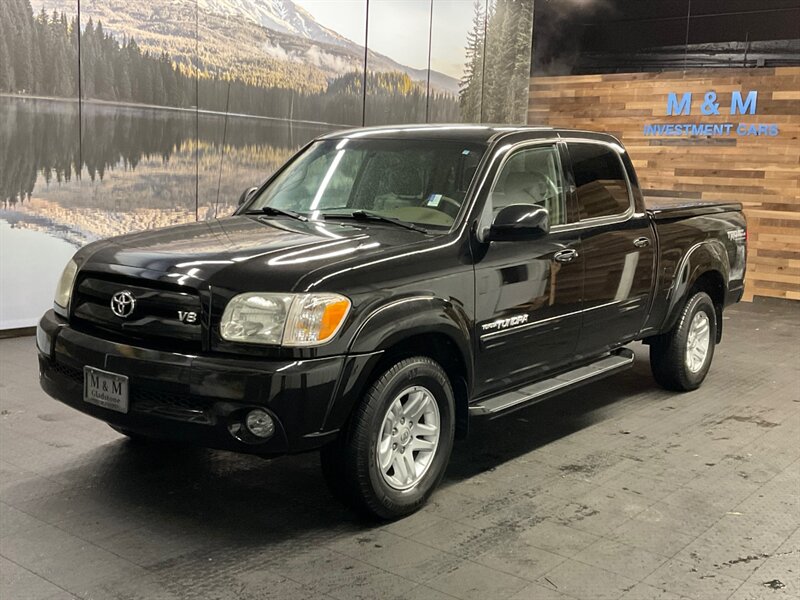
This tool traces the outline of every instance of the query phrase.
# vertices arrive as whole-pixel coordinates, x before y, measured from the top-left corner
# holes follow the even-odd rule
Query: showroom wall
[[[800,13],[800,3],[783,0],[765,0],[757,5],[739,0],[679,0],[667,3],[651,0],[629,3],[618,0],[555,4],[535,0],[534,49],[527,122],[606,131],[618,136],[628,149],[646,194],[700,200],[730,200],[744,203],[749,228],[746,300],[756,295],[800,300]]]
[[[531,50],[533,0],[94,0],[2,0],[0,8],[0,329],[31,326],[51,302],[55,281],[74,250],[93,240],[132,231],[230,214],[242,189],[263,180],[301,145],[317,135],[344,127],[416,122],[525,122]]]

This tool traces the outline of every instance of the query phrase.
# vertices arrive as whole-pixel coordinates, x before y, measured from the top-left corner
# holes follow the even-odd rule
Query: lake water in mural
[[[263,180],[307,140],[338,127],[250,117],[224,115],[84,102],[80,111],[76,101],[0,97],[0,221],[2,281],[28,281],[24,288],[4,285],[0,290],[0,328],[30,326],[51,304],[52,292],[61,269],[77,248],[93,240],[138,230],[231,214],[242,190]]]

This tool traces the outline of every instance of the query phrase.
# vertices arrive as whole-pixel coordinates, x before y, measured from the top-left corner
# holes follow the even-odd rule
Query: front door
[[[536,204],[547,208],[550,217],[551,233],[537,240],[483,243],[476,258],[476,334],[477,344],[475,393],[478,397],[521,385],[535,379],[571,360],[579,333],[584,266],[580,244],[580,231],[566,230],[569,222],[566,186],[563,175],[561,153],[556,143],[525,145],[509,155],[500,169],[486,201],[491,204],[483,210],[488,222],[502,207],[512,204]]]

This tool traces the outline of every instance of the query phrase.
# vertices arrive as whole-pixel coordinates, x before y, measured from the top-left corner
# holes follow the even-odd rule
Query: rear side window
[[[581,143],[569,143],[569,150],[572,162],[579,207],[579,218],[582,220],[620,215],[626,212],[630,206],[630,198],[622,164],[615,152],[601,144]]]

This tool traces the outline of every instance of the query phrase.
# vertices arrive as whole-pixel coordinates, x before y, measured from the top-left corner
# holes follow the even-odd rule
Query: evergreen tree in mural
[[[75,96],[77,92],[77,39],[74,33],[78,28],[75,18],[70,23],[66,16],[55,12],[50,16],[43,10],[34,18],[29,0],[1,0],[0,5],[0,92],[21,92],[31,94],[58,96]]]
[[[527,109],[533,10],[533,0],[491,0],[488,11],[484,14],[484,1],[476,0],[473,7],[472,28],[467,37],[465,71],[460,86],[459,102],[463,121],[525,123]]]
[[[466,60],[463,77],[460,82],[459,100],[460,104],[462,119],[468,122],[480,122],[481,100],[481,92],[483,85],[484,61],[483,57],[485,24],[484,0],[475,0],[473,7],[472,29],[468,33],[466,43]]]

